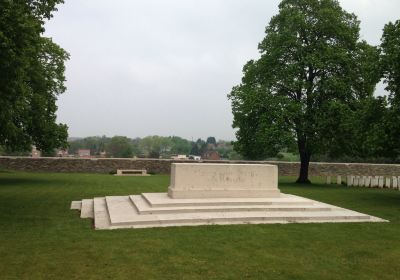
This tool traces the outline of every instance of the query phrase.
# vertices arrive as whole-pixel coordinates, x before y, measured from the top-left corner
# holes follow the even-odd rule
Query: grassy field
[[[4,172],[0,173],[0,279],[400,279],[400,191],[391,190],[348,188],[340,186],[316,184],[309,186],[300,186],[293,184],[294,178],[280,178],[280,187],[283,192],[299,195],[388,219],[390,223],[308,224],[207,226],[104,231],[93,231],[90,219],[80,219],[77,211],[69,210],[70,201],[108,195],[124,195],[145,192],[164,192],[168,184],[169,176],[133,177],[116,177],[109,175]]]

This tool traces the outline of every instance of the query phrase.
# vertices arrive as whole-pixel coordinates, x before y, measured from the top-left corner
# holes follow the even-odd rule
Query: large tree
[[[301,164],[299,177],[297,182],[308,183],[308,169],[311,155],[330,151],[335,143],[346,144],[347,136],[340,131],[349,132],[348,128],[341,123],[342,118],[346,120],[347,113],[356,111],[359,101],[371,97],[379,77],[376,73],[378,54],[377,49],[359,40],[359,22],[354,14],[348,13],[341,8],[337,0],[283,0],[279,6],[279,13],[272,18],[266,29],[266,37],[258,46],[261,56],[258,60],[248,62],[243,68],[244,76],[241,84],[233,88],[229,96],[234,117],[233,127],[237,128],[235,149],[247,158],[260,159],[277,154],[281,149],[296,145],[300,155]]]
[[[390,22],[384,28],[381,43],[381,62],[383,73],[384,82],[386,85],[386,89],[389,93],[388,99],[390,107],[386,124],[389,139],[386,145],[390,147],[392,158],[399,157],[400,153],[400,20],[398,20],[394,23]]]
[[[31,0],[21,1],[0,1],[0,131],[0,145],[13,150],[27,150],[33,144],[46,153],[57,147],[65,147],[67,143],[67,126],[63,124],[57,124],[55,115],[57,108],[56,104],[57,96],[65,91],[64,62],[68,58],[68,54],[50,39],[43,36],[45,21],[51,18],[57,4],[62,3],[62,0]]]

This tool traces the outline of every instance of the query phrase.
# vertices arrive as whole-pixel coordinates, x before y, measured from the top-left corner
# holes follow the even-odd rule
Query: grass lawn
[[[2,171],[0,175],[0,279],[400,279],[400,191],[381,189],[366,189],[318,184],[310,186],[298,186],[292,183],[294,178],[280,178],[280,188],[283,192],[299,195],[387,219],[391,223],[357,223],[211,226],[93,231],[91,219],[80,219],[77,211],[69,210],[70,201],[109,195],[125,195],[146,192],[165,192],[168,185],[169,177],[160,175],[148,177],[116,177],[109,175],[83,174],[27,173]]]

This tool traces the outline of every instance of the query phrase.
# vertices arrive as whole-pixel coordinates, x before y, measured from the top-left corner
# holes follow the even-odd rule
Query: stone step
[[[80,201],[72,201],[71,204],[70,209],[73,210],[81,210],[82,202]]]
[[[368,220],[360,219],[343,218],[331,219],[324,218],[318,219],[317,218],[311,219],[294,219],[290,220],[283,218],[282,219],[276,218],[278,219],[273,219],[245,220],[247,221],[240,220],[236,220],[230,219],[218,221],[214,220],[213,221],[207,220],[209,221],[182,222],[178,223],[165,221],[152,223],[144,223],[113,225],[106,229],[137,229],[144,228],[167,227],[193,226],[216,225],[227,225],[250,224],[278,224],[301,223],[352,223],[375,222],[385,222],[385,221],[373,219]]]
[[[106,203],[106,199],[103,197],[98,197],[93,199],[94,203],[94,224],[96,229],[110,229],[111,227],[110,219]]]
[[[139,214],[136,208],[130,199],[129,196],[108,196],[105,198],[110,219],[111,224],[116,224],[127,220],[131,220],[133,218],[138,218],[139,220]]]
[[[94,218],[94,212],[93,199],[83,199],[82,201],[81,214],[80,218]]]
[[[368,222],[383,221],[383,220],[363,214],[322,203],[318,206],[330,207],[330,211],[323,210],[307,211],[302,210],[298,211],[243,211],[225,212],[221,211],[211,212],[189,212],[175,213],[140,214],[137,208],[129,196],[105,197],[106,205],[104,208],[108,210],[110,222],[108,229],[123,228],[134,228],[155,227],[174,226],[195,225],[224,224],[283,223],[297,223],[330,222]]]
[[[281,194],[281,197],[277,198],[227,198],[187,199],[171,199],[167,193],[143,193],[142,195],[144,199],[148,202],[151,207],[167,207],[200,206],[216,206],[229,205],[233,206],[240,205],[284,205],[312,205],[314,202],[308,199],[292,195],[285,194]]]
[[[171,214],[155,215],[134,215],[125,219],[118,219],[111,224],[110,228],[127,228],[132,227],[136,228],[147,227],[174,226],[194,225],[227,224],[242,224],[265,223],[295,223],[330,222],[367,222],[375,221],[368,216],[360,214],[353,214],[346,212],[327,211],[321,212],[306,212],[303,211],[299,212],[228,212],[224,213],[220,212],[196,213],[182,213],[178,215]]]
[[[333,209],[327,206],[321,205],[293,205],[289,203],[280,205],[262,204],[238,205],[231,205],[227,204],[223,205],[209,205],[211,206],[203,205],[182,206],[168,207],[153,207],[140,195],[131,195],[130,198],[132,202],[135,206],[139,214],[143,215],[156,214],[179,213],[213,212],[230,212],[253,211],[321,211],[330,211]]]

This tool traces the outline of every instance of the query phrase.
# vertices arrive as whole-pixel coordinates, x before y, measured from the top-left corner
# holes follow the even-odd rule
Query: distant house
[[[173,155],[172,154],[171,159],[176,160],[186,160],[189,158],[185,155]]]
[[[220,160],[221,158],[218,152],[219,151],[211,150],[210,151],[206,151],[202,156],[203,159],[208,160]]]
[[[201,157],[199,156],[193,155],[189,155],[189,159],[194,160],[200,161],[201,159]]]
[[[69,157],[68,150],[64,149],[60,149],[58,150],[57,151],[57,156],[60,157]]]
[[[91,156],[90,149],[79,149],[77,152],[77,156],[80,158],[90,158]]]
[[[32,158],[37,158],[41,157],[41,152],[38,150],[37,150],[36,146],[32,146],[31,155]]]

